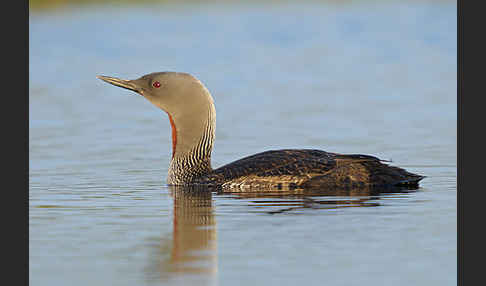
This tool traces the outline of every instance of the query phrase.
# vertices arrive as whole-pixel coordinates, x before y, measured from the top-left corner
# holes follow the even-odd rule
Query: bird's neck
[[[215,134],[215,109],[211,100],[206,107],[202,106],[198,112],[189,113],[185,112],[169,115],[172,131],[172,158],[170,164],[167,181],[169,185],[181,185],[188,184],[212,171],[211,164],[211,155]]]

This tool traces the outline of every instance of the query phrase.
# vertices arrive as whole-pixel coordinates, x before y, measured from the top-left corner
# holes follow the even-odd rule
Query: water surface
[[[255,5],[201,5],[89,6],[31,13],[29,23],[29,158],[29,277],[31,285],[194,285],[294,285],[301,282],[310,285],[456,285],[456,256],[456,2],[388,2],[341,5],[324,3]],[[314,148],[334,152],[367,154],[393,160],[393,164],[427,176],[418,190],[401,193],[326,193],[192,194],[166,188],[165,181],[171,153],[170,125],[166,114],[141,97],[95,79],[100,74],[134,79],[146,73],[165,70],[184,71],[197,76],[208,88],[214,97],[217,113],[216,141],[213,156],[213,168],[248,155],[276,148]]]

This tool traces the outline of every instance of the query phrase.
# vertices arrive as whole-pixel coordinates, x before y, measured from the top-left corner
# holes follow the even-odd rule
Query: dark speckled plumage
[[[274,189],[327,188],[351,188],[407,185],[413,188],[424,177],[407,172],[403,169],[385,164],[378,158],[367,155],[353,154],[347,155],[327,152],[319,150],[301,149],[288,149],[267,151],[243,158],[216,169],[206,175],[196,179],[193,183],[221,186],[225,189],[229,188],[236,189],[270,188]]]
[[[423,176],[410,173],[400,168],[387,165],[381,160],[372,156],[355,154],[347,155],[307,149],[295,150],[279,150],[267,151],[246,157],[216,169],[211,168],[211,155],[215,133],[216,115],[212,96],[200,81],[187,73],[162,72],[149,74],[135,80],[126,80],[103,76],[97,77],[111,84],[137,92],[155,105],[168,113],[172,129],[173,152],[167,179],[168,185],[181,186],[193,186],[202,185],[230,191],[253,190],[262,191],[280,189],[286,190],[305,189],[366,188],[400,186],[416,188]]]

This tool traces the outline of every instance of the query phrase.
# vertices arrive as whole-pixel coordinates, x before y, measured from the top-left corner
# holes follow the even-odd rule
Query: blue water
[[[29,25],[29,285],[275,285],[356,285],[456,285],[457,262],[456,171],[457,166],[456,139],[456,3],[447,1],[423,2],[414,1],[361,3],[245,4],[110,6],[86,6],[48,11],[31,11]],[[392,194],[215,194],[203,196],[177,195],[164,185],[171,153],[170,125],[166,114],[139,96],[99,81],[95,76],[100,74],[132,79],[151,72],[167,70],[189,72],[201,80],[214,96],[217,113],[216,141],[213,156],[213,168],[264,150],[287,148],[313,148],[334,152],[367,154],[393,160],[392,164],[426,176],[418,190]]]

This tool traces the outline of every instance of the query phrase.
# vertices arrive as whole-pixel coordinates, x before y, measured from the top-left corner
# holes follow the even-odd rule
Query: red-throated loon
[[[425,177],[417,175],[400,168],[387,165],[384,161],[370,155],[332,153],[319,150],[301,149],[271,150],[246,157],[216,169],[211,168],[211,155],[215,134],[215,119],[216,115],[212,96],[205,86],[197,79],[190,74],[175,72],[159,72],[145,75],[135,80],[126,80],[105,76],[96,76],[100,79],[111,84],[137,92],[168,114],[172,130],[172,154],[167,181],[168,185],[204,185],[221,187],[225,189],[241,188],[280,189],[379,187],[384,186],[400,186],[417,187],[419,181]]]

